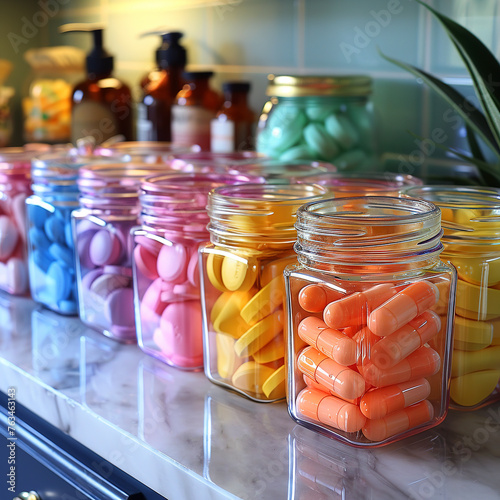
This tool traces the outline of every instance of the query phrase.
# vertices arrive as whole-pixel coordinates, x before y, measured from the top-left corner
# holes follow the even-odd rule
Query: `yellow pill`
[[[222,263],[221,270],[222,282],[227,289],[231,291],[246,291],[250,289],[255,282],[257,275],[257,268],[254,259],[250,259],[240,256],[226,255]]]
[[[492,346],[496,346],[500,345],[500,319],[495,320],[491,321],[491,324],[493,328],[493,333]]]
[[[275,370],[272,368],[261,365],[253,361],[249,361],[239,366],[232,378],[232,382],[233,386],[245,392],[250,392],[258,394],[262,394],[262,387],[265,381],[272,375]]]
[[[493,346],[477,351],[464,351],[454,350],[452,356],[452,368],[451,372],[452,378],[470,373],[485,370],[500,370],[500,346]]]
[[[214,309],[218,309],[220,311],[212,321],[213,327],[216,332],[226,334],[231,336],[234,338],[238,338],[248,330],[249,326],[241,317],[240,312],[242,308],[250,299],[252,295],[251,291],[247,292],[227,292],[221,295],[214,305]],[[224,305],[221,301],[225,301]]]
[[[249,356],[255,353],[271,341],[274,337],[282,332],[283,324],[283,313],[281,309],[273,314],[268,316],[251,327],[241,336],[235,344],[235,352],[240,356],[244,355]]]
[[[252,298],[243,308],[241,312],[242,318],[247,322],[258,321],[264,318],[283,305],[284,295],[284,279],[280,276],[278,276],[255,294]]]
[[[480,287],[460,279],[457,282],[456,307],[456,313],[469,319],[484,320],[494,319],[500,316],[500,290],[484,287]]]
[[[268,399],[277,399],[285,397],[285,388],[286,382],[285,369],[284,365],[273,372],[264,383],[262,389],[264,393]]]
[[[223,283],[222,278],[222,264],[224,260],[224,256],[216,253],[209,253],[207,260],[206,267],[207,275],[210,282],[216,289],[223,292],[227,291],[227,290]]]
[[[485,257],[479,258],[464,258],[455,257],[450,258],[450,262],[456,267],[459,278],[476,285],[494,286],[500,283],[500,257],[487,260]]]
[[[262,286],[265,286],[272,281],[275,277],[279,276],[283,277],[283,272],[285,268],[289,265],[297,264],[297,257],[295,253],[294,254],[283,258],[275,260],[267,264],[264,264],[261,271],[260,282]]]
[[[283,335],[279,335],[259,350],[253,354],[254,360],[259,363],[263,364],[278,360],[284,358],[285,350],[285,345]]]
[[[491,322],[475,321],[457,316],[455,317],[454,332],[454,348],[461,350],[478,350],[487,347],[492,344],[493,338],[493,326]]]
[[[456,404],[467,407],[475,406],[488,397],[495,389],[500,378],[500,370],[482,370],[463,375],[452,379],[450,387],[450,394],[451,398]]]
[[[231,337],[227,335],[217,333],[216,336],[217,362],[217,367],[220,377],[224,379],[230,379],[236,370],[242,363],[243,360],[237,356],[234,350],[234,346],[235,340]]]

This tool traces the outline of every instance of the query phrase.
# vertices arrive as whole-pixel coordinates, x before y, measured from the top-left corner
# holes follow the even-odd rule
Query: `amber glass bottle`
[[[74,145],[81,137],[93,136],[98,145],[113,136],[122,135],[125,140],[133,140],[132,100],[130,88],[123,82],[113,76],[113,58],[103,47],[102,35],[103,29],[94,25],[80,24],[71,24],[60,27],[61,32],[92,32],[94,40],[94,47],[86,59],[87,76],[85,80],[75,85],[73,89],[72,100],[71,140]]]
[[[211,124],[211,152],[229,152],[252,149],[254,148],[254,127],[256,119],[255,114],[248,105],[248,96],[250,89],[250,83],[246,82],[227,82],[223,84],[224,100],[222,106],[218,111],[216,117]]]
[[[174,105],[172,107],[172,120],[171,124],[172,142],[180,144],[197,144],[203,150],[210,151],[210,125],[211,121],[215,116],[222,103],[222,96],[217,92],[210,88],[209,81],[214,72],[207,71],[205,72],[184,72],[184,78],[186,82],[177,95]]]
[[[171,108],[178,92],[182,89],[183,81],[182,77],[185,67],[187,58],[185,48],[178,43],[184,34],[177,32],[161,33],[156,32],[144,34],[160,34],[163,43],[156,51],[156,59],[157,67],[144,76],[140,83],[142,94],[142,101],[138,105],[137,128],[137,141],[171,141]]]

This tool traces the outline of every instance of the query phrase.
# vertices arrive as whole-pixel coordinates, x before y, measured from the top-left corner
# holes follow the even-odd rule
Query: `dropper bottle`
[[[114,61],[113,56],[109,54],[103,46],[103,29],[102,25],[83,23],[65,24],[59,28],[61,33],[80,32],[87,32],[93,35],[94,47],[88,54],[86,58],[87,75],[85,80],[75,85],[72,94],[71,140],[74,145],[78,139],[90,136],[94,137],[96,144],[100,144],[110,138],[116,136],[122,136],[123,140],[133,140],[132,96],[129,86],[113,76]]]
[[[138,105],[137,130],[137,140],[144,141],[171,141],[171,107],[177,94],[182,88],[184,82],[182,76],[187,60],[186,49],[178,43],[184,34],[178,32],[150,31],[141,35],[141,37],[155,35],[159,35],[162,41],[156,52],[156,67],[142,78],[140,85],[142,93],[141,101]]]

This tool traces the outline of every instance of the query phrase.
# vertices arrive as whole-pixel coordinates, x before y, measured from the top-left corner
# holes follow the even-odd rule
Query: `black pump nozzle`
[[[89,32],[93,34],[94,47],[92,49],[87,55],[86,62],[87,73],[97,75],[107,75],[112,73],[114,65],[114,61],[113,56],[109,54],[103,46],[103,31],[104,29],[102,25],[89,23],[73,23],[60,26],[59,29],[60,33],[81,32]]]
[[[187,60],[186,50],[183,46],[179,44],[179,40],[183,37],[183,33],[179,32],[169,32],[162,30],[155,30],[144,33],[140,35],[141,38],[146,36],[155,35],[160,35],[162,42],[160,46],[156,51],[156,61],[159,68],[164,69],[172,67],[185,67]]]

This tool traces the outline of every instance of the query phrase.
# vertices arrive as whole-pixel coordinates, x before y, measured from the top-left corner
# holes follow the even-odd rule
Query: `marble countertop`
[[[9,387],[15,387],[18,401],[113,464],[170,500],[211,499],[350,499],[500,499],[500,402],[475,412],[450,412],[443,424],[433,429],[385,447],[367,450],[353,448],[299,426],[288,415],[285,403],[258,404],[210,383],[202,373],[183,372],[164,365],[142,353],[137,346],[120,345],[87,328],[76,318],[65,318],[42,308],[29,300],[0,295],[0,390],[6,393]]]

